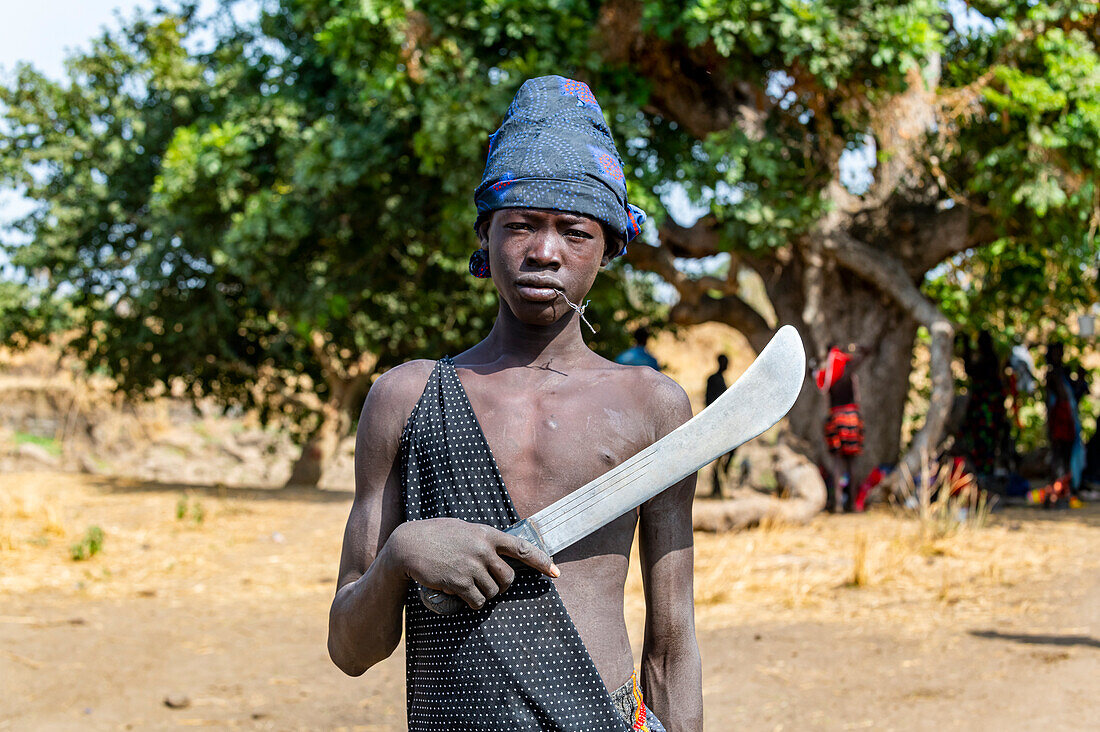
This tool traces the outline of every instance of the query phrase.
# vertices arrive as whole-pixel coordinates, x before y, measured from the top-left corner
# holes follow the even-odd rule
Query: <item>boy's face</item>
[[[557,292],[561,290],[571,302],[580,303],[591,288],[600,267],[609,261],[603,227],[598,221],[582,215],[542,209],[513,208],[495,211],[487,227],[487,239],[491,276],[501,297],[518,319],[531,325],[549,325],[571,311]]]

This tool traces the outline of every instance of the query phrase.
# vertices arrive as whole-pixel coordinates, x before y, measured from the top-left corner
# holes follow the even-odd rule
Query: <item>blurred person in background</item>
[[[828,395],[829,413],[824,425],[824,435],[829,457],[828,474],[830,489],[826,508],[833,513],[843,512],[846,505],[854,510],[855,496],[851,495],[852,465],[856,457],[862,453],[864,438],[864,423],[858,403],[858,389],[854,373],[869,352],[867,347],[850,344],[843,349],[831,344],[824,360],[813,372],[813,378],[818,390]]]
[[[649,330],[643,326],[636,329],[633,334],[635,345],[619,354],[613,361],[622,365],[647,366],[659,371],[660,367],[658,361],[647,349],[647,344],[649,337]]]
[[[719,354],[717,358],[717,370],[707,378],[705,393],[705,405],[709,406],[726,390],[727,386],[724,376],[729,364],[729,358],[724,354]],[[713,477],[712,497],[721,497],[721,487],[727,476],[728,469],[736,451],[735,449],[716,459]]]
[[[1008,458],[1007,451],[1011,449],[1011,433],[1005,406],[1007,393],[1003,377],[1003,368],[995,350],[991,334],[983,329],[978,335],[976,351],[972,351],[964,342],[964,359],[969,380],[969,397],[966,411],[959,433],[962,443],[962,451],[970,460],[975,472],[981,475],[991,475],[997,465],[999,455]]]
[[[1081,373],[1071,376],[1064,363],[1064,345],[1058,341],[1047,344],[1046,353],[1047,370],[1046,381],[1047,431],[1050,445],[1052,485],[1063,484],[1062,488],[1051,492],[1046,504],[1051,507],[1060,505],[1064,500],[1068,505],[1069,499],[1079,490],[1085,461],[1085,453],[1081,438],[1081,427],[1078,412],[1078,401],[1087,390],[1087,383]]]

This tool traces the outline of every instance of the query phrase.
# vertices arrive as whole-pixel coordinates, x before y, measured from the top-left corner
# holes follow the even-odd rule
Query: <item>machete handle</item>
[[[466,603],[456,596],[442,591],[420,586],[419,593],[422,604],[433,612],[442,615],[453,615],[470,608]]]
[[[465,602],[456,596],[443,591],[420,586],[419,593],[422,604],[431,611],[441,615],[452,615],[470,608]],[[509,527],[504,532],[529,542],[545,552],[546,548],[536,527],[530,520],[524,519]],[[515,570],[530,569],[529,565],[511,557],[505,556],[501,558]]]

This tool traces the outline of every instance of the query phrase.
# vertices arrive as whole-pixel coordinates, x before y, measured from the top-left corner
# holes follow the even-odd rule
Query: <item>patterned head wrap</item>
[[[599,221],[620,236],[625,246],[615,256],[626,253],[625,244],[639,234],[646,217],[644,211],[628,202],[621,160],[599,105],[586,84],[558,76],[547,76],[527,80],[515,96],[499,129],[492,135],[483,178],[474,195],[478,213],[475,230],[496,210],[507,208],[541,208],[583,214]]]

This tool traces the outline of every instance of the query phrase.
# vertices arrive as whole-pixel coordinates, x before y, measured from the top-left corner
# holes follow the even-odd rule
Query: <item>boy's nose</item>
[[[540,229],[527,252],[526,260],[529,265],[544,268],[556,269],[561,266],[560,241],[560,236],[554,231],[546,229]]]

